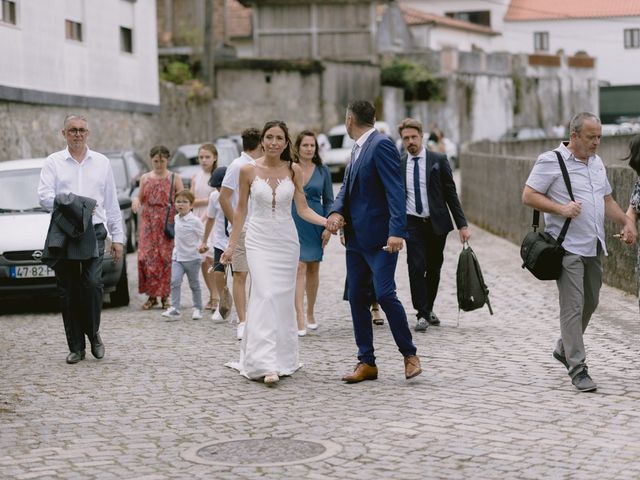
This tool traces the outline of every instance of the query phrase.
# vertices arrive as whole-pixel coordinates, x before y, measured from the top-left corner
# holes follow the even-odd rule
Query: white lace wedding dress
[[[298,341],[294,302],[296,274],[299,257],[299,243],[296,228],[291,215],[293,193],[295,189],[293,181],[288,177],[281,179],[263,179],[256,176],[250,188],[251,218],[248,225],[245,244],[251,282],[245,329],[240,351],[240,361],[226,364],[250,379],[259,379],[270,373],[276,373],[280,376],[291,374],[301,367],[298,356]]]

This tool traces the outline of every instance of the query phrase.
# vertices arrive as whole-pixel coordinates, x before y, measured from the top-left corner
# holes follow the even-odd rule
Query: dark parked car
[[[124,201],[124,197],[132,200],[137,191],[140,179],[142,175],[150,170],[149,166],[133,151],[115,151],[104,153],[111,161],[112,168],[121,207],[123,206]],[[132,211],[130,207],[126,208],[121,208],[124,221],[126,226],[127,246],[127,252],[131,253],[137,249],[138,227],[138,217]]]
[[[36,301],[42,296],[56,297],[57,292],[54,271],[42,263],[41,258],[50,220],[50,214],[40,207],[37,192],[37,188],[44,159],[0,161],[0,299],[22,297],[26,296]],[[106,302],[113,306],[129,305],[129,295],[126,265],[126,254],[118,263],[113,263],[110,253],[110,240],[106,240],[103,270],[103,279]],[[130,208],[131,202],[128,198],[124,198],[120,208]]]

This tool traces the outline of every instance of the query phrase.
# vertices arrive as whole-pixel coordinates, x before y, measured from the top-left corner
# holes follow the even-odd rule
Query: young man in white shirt
[[[114,262],[118,262],[123,254],[124,235],[116,188],[110,161],[103,155],[88,148],[87,143],[89,132],[87,119],[78,115],[69,115],[65,118],[62,133],[68,148],[52,154],[47,158],[42,169],[38,189],[40,205],[51,212],[54,207],[54,201],[57,195],[71,193],[96,200],[96,206],[92,214],[92,222],[98,245],[98,256],[81,260],[61,259],[54,266],[61,302],[61,308],[70,355],[65,359],[68,364],[75,364],[85,358],[85,335],[90,339],[92,355],[98,359],[103,358],[105,350],[99,331],[103,295],[102,272],[105,239],[109,231],[112,238],[111,254]]]
[[[254,161],[262,155],[262,148],[260,142],[261,131],[255,128],[248,128],[242,132],[243,148],[242,154],[229,165],[222,183],[219,200],[221,207],[229,223],[233,223],[233,214],[238,202],[239,190],[239,177],[241,167]],[[246,282],[248,271],[248,266],[244,244],[244,231],[239,239],[235,249],[232,261],[233,275],[233,297],[238,319],[237,338],[242,339],[244,332],[247,299],[246,294]],[[250,218],[250,211],[246,217]],[[233,226],[229,226],[229,233],[232,227]]]

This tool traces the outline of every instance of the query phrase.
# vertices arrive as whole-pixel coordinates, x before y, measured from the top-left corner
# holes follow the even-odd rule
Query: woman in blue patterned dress
[[[319,328],[314,315],[314,310],[319,284],[319,267],[323,254],[323,250],[331,235],[327,230],[307,222],[299,217],[293,204],[292,213],[298,233],[300,245],[300,256],[297,273],[295,299],[295,305],[299,336],[306,336],[306,327],[313,330]],[[308,205],[319,215],[327,216],[330,210],[334,200],[331,175],[327,167],[323,165],[321,160],[316,136],[312,131],[306,130],[298,135],[295,144],[295,160],[302,170],[304,191]],[[305,321],[304,300],[305,292],[307,297],[306,320],[306,326]]]
[[[629,146],[629,155],[624,159],[629,161],[629,165],[640,177],[640,135],[635,135],[631,140]],[[626,213],[629,218],[636,222],[640,213],[640,178],[637,178],[630,200],[629,206]],[[640,297],[640,246],[639,248],[636,263],[636,278],[638,293]]]

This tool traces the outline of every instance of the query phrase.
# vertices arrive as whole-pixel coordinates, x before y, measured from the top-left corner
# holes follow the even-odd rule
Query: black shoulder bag
[[[540,212],[534,208],[532,225],[533,231],[528,233],[524,239],[521,246],[520,254],[523,261],[522,268],[526,268],[537,278],[541,280],[554,280],[559,278],[562,270],[562,261],[565,251],[562,245],[569,227],[572,218],[566,219],[559,235],[556,240],[548,232],[538,232]],[[571,185],[567,169],[563,159],[561,155],[558,151],[554,151],[557,157],[562,173],[566,188],[572,201],[574,201]]]
[[[173,189],[174,179],[175,173],[172,173],[171,178],[170,188],[169,195],[169,202],[167,206],[164,224],[164,232],[165,236],[169,239],[174,239],[175,235],[175,226],[174,222],[170,222],[170,216],[171,208],[173,203],[172,199],[173,195]]]

